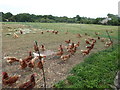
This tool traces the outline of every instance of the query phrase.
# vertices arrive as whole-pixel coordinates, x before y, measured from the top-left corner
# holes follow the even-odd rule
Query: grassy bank
[[[118,47],[116,46],[113,50],[112,52],[109,48],[109,50],[105,50],[94,54],[91,54],[89,57],[85,58],[85,61],[79,64],[72,69],[70,73],[73,75],[68,76],[66,80],[60,81],[57,85],[56,83],[55,87],[60,88],[110,88],[109,84],[113,85],[113,81],[116,74],[116,72],[118,69]]]

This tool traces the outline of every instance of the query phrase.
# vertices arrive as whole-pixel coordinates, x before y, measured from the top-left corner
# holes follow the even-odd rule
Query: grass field
[[[4,22],[2,27],[3,29],[2,33],[3,39],[2,37],[3,51],[3,57],[8,55],[9,56],[14,56],[18,58],[23,58],[27,56],[29,51],[34,51],[33,49],[34,41],[38,41],[38,43],[39,45],[44,44],[46,48],[46,50],[50,50],[54,52],[57,52],[57,50],[60,44],[61,44],[66,47],[65,40],[72,40],[72,42],[76,43],[79,41],[80,41],[80,45],[77,49],[77,52],[69,59],[65,62],[64,62],[59,58],[54,58],[48,59],[53,56],[49,56],[46,58],[44,66],[45,70],[46,77],[47,87],[51,87],[56,83],[57,83],[61,80],[62,80],[66,79],[68,75],[71,75],[70,70],[78,64],[82,62],[84,62],[84,58],[88,57],[89,59],[89,55],[85,57],[81,54],[81,50],[85,50],[86,48],[86,44],[84,39],[88,38],[89,37],[95,38],[97,41],[94,48],[90,53],[91,54],[95,53],[102,50],[106,50],[109,48],[105,48],[104,45],[106,43],[104,42],[108,41],[108,37],[106,33],[106,30],[108,30],[113,41],[114,45],[117,44],[118,40],[118,27],[116,26],[110,26],[87,24],[77,24],[57,23],[32,23],[22,22],[18,23],[8,22]],[[40,70],[36,68],[32,71],[28,68],[27,68],[24,70],[17,69],[19,68],[19,63],[14,63],[11,65],[6,62],[6,60],[3,60],[3,64],[2,66],[4,71],[8,72],[11,75],[18,74],[22,75],[22,76],[15,86],[11,86],[15,88],[16,88],[20,85],[19,84],[28,80],[29,80],[30,75],[34,72],[36,72],[41,75],[41,71]],[[29,31],[29,33],[23,34],[22,35],[18,33],[19,38],[13,38],[13,33],[15,33],[19,32],[19,30]],[[95,35],[95,32],[100,32],[100,35],[98,35],[102,38],[106,38],[106,40],[107,41],[103,42],[102,42],[96,38],[99,37]],[[39,88],[43,86],[43,80],[42,80],[38,82],[37,83],[35,87],[35,88]],[[55,34],[46,32],[48,30],[52,30],[59,31],[58,34]],[[77,38],[76,34],[80,33],[82,36],[81,38]],[[39,78],[39,76],[37,76],[36,79],[37,81]],[[4,86],[3,84],[3,88],[8,87],[10,86]],[[44,33],[45,34],[41,34],[41,31],[45,32]],[[86,37],[85,33],[89,34]],[[64,34],[67,32],[68,30],[68,34]],[[112,33],[110,32],[113,31]]]

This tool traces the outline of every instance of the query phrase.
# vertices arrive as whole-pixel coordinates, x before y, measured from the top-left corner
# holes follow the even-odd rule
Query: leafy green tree
[[[1,14],[2,21],[6,21],[4,15],[4,13],[2,11]]]
[[[67,21],[69,23],[75,23],[75,19],[73,18],[68,18]]]
[[[4,14],[3,13],[3,17],[4,21],[10,21],[10,18],[14,15],[12,13],[8,12]]]
[[[106,18],[96,18],[94,24],[101,24],[101,21]]]
[[[108,25],[119,25],[119,17],[116,15],[111,14],[107,14],[108,18],[110,18],[112,19],[108,21]]]
[[[26,13],[20,13],[22,14],[18,14],[14,16],[15,21],[20,22],[31,22],[32,20],[30,14]]]
[[[76,23],[80,23],[81,17],[78,15],[77,14],[75,18],[76,22]]]
[[[40,22],[45,23],[46,21],[46,19],[45,18],[41,18],[40,21]]]
[[[92,24],[101,24],[101,21],[106,18],[98,18],[94,19],[94,18],[81,17],[78,15],[76,15],[76,16],[72,18],[68,18],[67,16],[57,17],[59,16],[45,15],[38,15],[26,13],[22,13],[15,15],[13,15],[13,14],[9,12],[5,13],[2,12],[2,20],[5,21],[20,22],[35,22],[50,23],[59,23],[57,22],[66,23],[77,23]],[[108,18],[111,18],[111,20],[109,20],[107,24],[110,25],[120,25],[120,17],[117,16],[119,15],[107,14]]]

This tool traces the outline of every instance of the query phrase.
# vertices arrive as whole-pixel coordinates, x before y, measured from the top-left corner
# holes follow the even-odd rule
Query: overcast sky
[[[15,15],[19,13],[27,13],[39,15],[51,15],[49,14],[56,16],[64,16],[73,17],[77,15],[88,17],[94,18],[99,17],[106,17],[108,13],[114,14],[118,14],[118,3],[120,0],[0,0],[0,12],[5,12],[3,13],[10,12]]]

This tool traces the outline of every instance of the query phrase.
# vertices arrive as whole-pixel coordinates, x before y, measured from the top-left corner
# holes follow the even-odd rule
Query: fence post
[[[43,76],[44,82],[44,86],[45,90],[46,90],[46,81],[44,69],[43,64],[41,62],[42,68]],[[39,60],[41,61],[39,48],[38,48]],[[37,41],[35,41],[36,46],[38,47]]]
[[[113,42],[108,32],[108,30],[106,30],[106,32],[109,38],[112,43],[112,51],[113,49]]]

